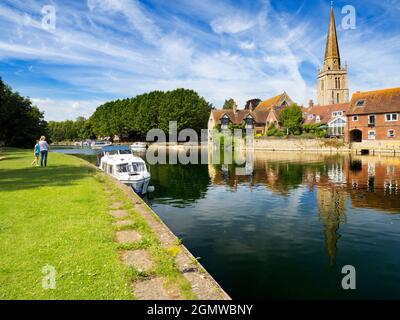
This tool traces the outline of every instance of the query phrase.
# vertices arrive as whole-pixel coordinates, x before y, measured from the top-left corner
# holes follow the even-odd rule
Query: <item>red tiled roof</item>
[[[227,115],[232,123],[236,125],[244,123],[244,120],[247,118],[248,114],[252,116],[256,123],[265,123],[268,116],[269,112],[265,112],[255,111],[252,112],[248,110],[239,110],[235,113],[232,108],[228,110],[214,110],[213,109],[212,114],[216,123],[220,122],[221,118],[225,115]]]
[[[392,89],[387,89],[365,92],[358,92],[352,95],[352,99],[350,103],[350,109],[348,115],[357,115],[379,113],[396,112],[400,112],[400,88],[390,88]],[[364,101],[363,106],[357,106],[357,102]]]
[[[269,111],[272,107],[277,105],[279,102],[283,94],[281,94],[276,96],[262,102],[257,106],[256,110],[259,111]]]

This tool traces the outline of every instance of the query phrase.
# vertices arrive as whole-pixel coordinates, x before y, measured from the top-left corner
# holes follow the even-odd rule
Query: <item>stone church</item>
[[[330,15],[323,67],[318,67],[317,84],[317,105],[311,100],[308,107],[304,108],[304,124],[323,125],[327,127],[327,134],[331,137],[344,138],[347,143],[362,142],[368,140],[387,140],[388,142],[400,140],[400,88],[395,88],[365,92],[357,92],[349,99],[348,72],[347,64],[343,65],[340,52],[333,5],[330,11]],[[257,99],[250,100],[244,110],[238,110],[236,105],[232,110],[213,110],[210,115],[208,126],[209,136],[213,128],[228,129],[229,125],[241,125],[246,128],[254,128],[256,135],[264,135],[271,126],[282,129],[282,125],[279,121],[279,114],[286,107],[295,103],[285,91],[284,93],[261,102]],[[259,103],[254,106],[254,102]]]
[[[349,103],[349,93],[347,77],[347,65],[342,67],[338,41],[333,6],[330,13],[330,19],[326,46],[324,63],[323,68],[318,70],[318,80],[317,97],[319,105],[329,105],[345,103]]]

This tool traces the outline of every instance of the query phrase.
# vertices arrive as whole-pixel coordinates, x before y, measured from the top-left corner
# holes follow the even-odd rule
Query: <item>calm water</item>
[[[156,165],[151,168],[152,180],[155,190],[147,200],[162,219],[175,233],[223,287],[234,298],[278,299],[359,298],[400,298],[400,158],[354,157],[284,153],[256,153],[251,168],[253,172],[248,176],[235,176],[234,166],[208,165]],[[349,292],[341,289],[341,268],[346,265],[355,266],[357,273],[357,290]]]

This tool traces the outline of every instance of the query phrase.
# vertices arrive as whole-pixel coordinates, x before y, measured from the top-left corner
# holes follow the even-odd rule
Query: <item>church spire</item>
[[[325,67],[329,70],[340,70],[341,65],[340,61],[340,57],[338,41],[337,36],[335,18],[334,14],[333,3],[331,7],[330,17],[330,21],[328,31],[324,63]]]

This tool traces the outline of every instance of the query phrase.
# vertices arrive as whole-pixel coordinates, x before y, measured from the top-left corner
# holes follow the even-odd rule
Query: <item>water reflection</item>
[[[400,189],[400,158],[356,157],[321,154],[277,153],[255,152],[250,163],[244,164],[244,155],[237,151],[235,158],[240,160],[241,165],[224,165],[212,164],[216,151],[208,153],[209,165],[155,165],[151,167],[152,181],[156,191],[147,199],[161,218],[196,256],[201,258],[202,263],[233,298],[313,299],[400,298],[400,281],[398,253],[400,249]],[[357,267],[357,291],[343,291],[340,284],[342,279],[341,268],[349,264]],[[236,168],[243,168],[242,175],[237,175]]]
[[[222,170],[219,165],[209,165],[209,174],[214,185],[228,184],[235,191],[240,184],[247,183],[250,191],[254,185],[265,185],[267,189],[282,195],[288,195],[293,190],[304,184],[308,185],[310,192],[317,188],[317,201],[319,217],[324,227],[326,245],[329,258],[329,264],[332,268],[335,264],[337,249],[337,243],[340,238],[339,228],[342,223],[346,223],[347,198],[350,197],[351,205],[355,208],[372,208],[382,210],[391,213],[400,213],[400,159],[394,158],[361,157],[317,154],[273,153],[254,153],[253,173],[250,177],[236,176],[234,170],[235,165],[231,165],[229,169]]]
[[[253,186],[265,185],[268,190],[281,195],[289,195],[290,191],[306,184],[311,192],[315,187],[322,193],[331,193],[330,199],[338,199],[337,194],[341,194],[340,198],[345,198],[350,194],[351,204],[355,207],[374,208],[395,213],[400,212],[400,158],[370,157],[316,154],[279,153],[255,152],[253,158],[254,162],[246,165],[251,168],[252,173],[246,176],[235,174],[236,165],[216,165],[211,163],[207,166],[212,185],[228,185],[235,191],[239,185],[248,185],[250,191]],[[346,211],[346,201],[331,200],[331,208],[324,211],[334,212],[333,206],[344,204],[343,210]]]

